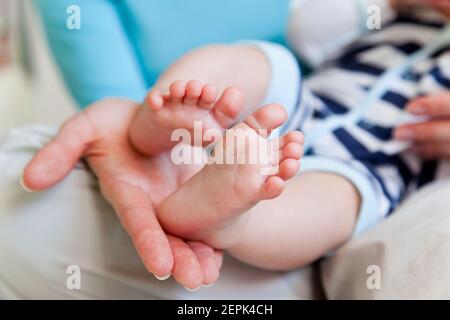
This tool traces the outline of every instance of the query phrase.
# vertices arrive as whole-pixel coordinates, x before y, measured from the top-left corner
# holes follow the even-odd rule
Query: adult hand
[[[450,18],[450,0],[389,0],[393,8],[397,10],[412,9],[419,7],[430,7],[440,12],[446,16]]]
[[[70,173],[82,156],[98,178],[102,193],[115,209],[123,226],[129,234],[146,268],[158,278],[165,278],[172,274],[178,282],[191,289],[198,288],[201,284],[208,285],[217,280],[222,261],[222,253],[200,242],[186,242],[163,231],[157,220],[154,209],[171,193],[177,189],[179,185],[196,173],[200,168],[193,166],[174,166],[168,153],[152,158],[145,157],[137,153],[128,141],[128,128],[140,106],[132,102],[121,100],[106,100],[95,104],[66,121],[55,138],[34,156],[24,171],[23,182],[26,187],[34,191],[44,190],[54,185]]]
[[[450,0],[423,0],[427,2],[427,4],[431,6],[435,9],[440,12],[448,18],[450,18]]]
[[[414,142],[412,150],[426,159],[450,159],[450,92],[445,92],[418,98],[412,101],[407,107],[408,111],[415,115],[430,116],[430,121],[414,124],[404,125],[398,128],[393,135],[398,139]]]

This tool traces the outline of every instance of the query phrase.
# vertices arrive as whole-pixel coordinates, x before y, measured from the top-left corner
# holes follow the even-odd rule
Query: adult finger
[[[448,0],[426,0],[424,1],[438,10],[442,10],[443,12],[448,14],[448,10],[450,10],[450,1]]]
[[[423,158],[427,160],[450,159],[450,143],[446,144],[440,143],[422,143],[424,144],[419,144],[412,147],[411,151],[417,154]]]
[[[222,268],[223,262],[223,252],[220,250],[215,250],[215,259],[217,266],[219,270]]]
[[[450,120],[435,120],[431,121],[422,123],[406,125],[402,126],[395,130],[394,137],[397,139],[409,141],[424,142],[450,143]]]
[[[113,206],[123,226],[131,237],[135,247],[144,264],[148,271],[155,275],[159,279],[163,279],[169,277],[172,272],[174,261],[172,250],[167,237],[160,225],[155,215],[152,204],[146,192],[138,186],[112,178],[107,176],[107,173],[101,173],[99,176],[100,187],[104,196]]]
[[[183,285],[186,289],[190,291],[194,291],[198,290],[203,282],[203,271],[199,261],[197,257],[191,248],[181,239],[171,235],[167,235],[172,249],[174,260],[174,265],[172,273],[175,280]]]
[[[202,285],[209,286],[216,282],[219,277],[220,266],[218,264],[216,260],[216,255],[214,249],[207,245],[201,242],[192,241],[187,243],[192,250],[196,256],[198,260],[203,271],[203,281]]]
[[[39,151],[32,159],[25,168],[22,180],[22,183],[26,189],[34,191],[40,191],[48,188],[60,181],[72,170],[82,156],[86,148],[96,139],[95,130],[83,112],[72,117],[62,125],[56,137]]]
[[[432,95],[421,97],[413,100],[407,107],[407,111],[417,115],[428,115],[432,117],[437,118],[450,117],[450,92],[445,92]]]

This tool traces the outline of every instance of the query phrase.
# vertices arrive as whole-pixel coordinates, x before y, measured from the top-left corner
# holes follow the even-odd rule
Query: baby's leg
[[[274,270],[289,270],[308,265],[346,242],[352,235],[358,215],[361,200],[358,192],[350,181],[336,174],[317,172],[303,173],[288,181],[285,190],[278,198],[260,203],[247,212],[248,218],[247,224],[239,234],[228,234],[218,235],[226,239],[210,237],[216,242],[224,241],[229,237],[236,237],[236,241],[227,248],[228,252],[240,260],[258,267]]]
[[[262,177],[258,166],[243,164],[232,164],[228,165],[216,164],[208,165],[164,201],[158,212],[159,220],[167,231],[186,238],[203,241],[215,247],[229,250],[231,254],[246,262],[260,267],[277,270],[284,270],[302,266],[312,262],[348,239],[353,230],[360,202],[358,193],[349,181],[337,175],[320,173],[310,173],[299,176],[291,182],[285,195],[280,196],[284,182],[293,176],[298,168],[298,160],[301,155],[302,137],[293,131],[280,139],[280,169],[277,175],[270,177]],[[277,117],[280,113],[276,106],[271,105],[258,110],[253,117],[226,132],[225,138],[232,132],[238,129],[265,128],[272,129],[282,124],[282,119]],[[225,144],[225,154],[229,151]],[[249,149],[242,149],[246,154]],[[278,199],[261,202],[273,198]]]
[[[158,210],[159,221],[168,232],[190,239],[198,238],[203,239],[224,229],[236,228],[242,224],[242,214],[262,200],[272,199],[280,195],[284,187],[284,182],[295,175],[299,167],[299,160],[302,155],[303,135],[298,132],[293,132],[272,140],[267,140],[267,133],[283,124],[286,120],[286,114],[280,105],[268,105],[258,110],[243,122],[226,131],[224,137],[218,141],[211,160],[202,170],[192,177],[170,196],[164,200]],[[223,242],[218,247],[227,247]]]
[[[251,113],[258,106],[265,96],[270,78],[270,63],[262,52],[255,48],[243,46],[226,46],[222,45],[202,48],[186,55],[179,60],[164,73],[150,92],[142,109],[137,116],[130,130],[130,140],[139,151],[147,155],[153,155],[171,148],[175,143],[170,140],[173,130],[180,128],[192,130],[194,121],[202,121],[203,130],[212,128],[224,130],[241,118]]]
[[[212,84],[218,88],[219,95],[228,87],[236,87],[242,92],[245,97],[245,103],[244,108],[248,110],[247,115],[251,114],[255,106],[260,106],[262,101],[266,95],[271,77],[271,68],[270,63],[263,52],[256,47],[240,45],[212,45],[195,50],[182,57],[166,70],[166,71],[158,80],[152,90],[153,91],[168,92],[170,87],[173,82],[178,80],[187,83],[190,79],[195,79],[204,84]]]
[[[226,249],[229,253],[242,261],[255,266],[272,270],[290,270],[307,265],[346,242],[351,237],[357,220],[360,203],[360,195],[351,182],[339,175],[319,172],[307,172],[289,180],[283,193],[273,200],[261,202],[243,214],[239,216],[239,220],[225,220],[219,224],[211,223],[211,218],[216,212],[211,211],[208,215],[200,217],[197,210],[193,216],[185,210],[190,207],[200,206],[206,201],[205,197],[198,199],[185,199],[190,202],[189,207],[186,202],[178,203],[177,214],[178,222],[173,225],[178,226],[184,220],[191,224],[199,221],[199,226],[205,222],[210,226],[183,236],[189,236],[218,248]],[[222,200],[225,204],[229,196],[224,193]],[[160,216],[160,220],[164,221],[167,225],[170,221],[164,220],[164,216]],[[228,189],[223,185],[223,190]]]

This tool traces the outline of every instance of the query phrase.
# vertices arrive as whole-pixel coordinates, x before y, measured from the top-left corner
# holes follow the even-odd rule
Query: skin
[[[140,155],[131,145],[127,137],[128,129],[140,106],[132,102],[123,100],[106,100],[95,104],[66,121],[55,138],[34,156],[25,169],[22,182],[28,190],[43,191],[53,186],[66,177],[82,157],[98,178],[102,193],[113,206],[123,226],[130,235],[137,251],[148,271],[162,279],[172,274],[176,280],[189,289],[197,289],[201,284],[208,285],[217,280],[222,261],[222,253],[200,242],[185,241],[164,231],[156,218],[154,209],[170,194],[201,168],[194,166],[174,166],[166,152],[151,158]]]
[[[130,125],[144,111],[136,103],[120,100],[108,100],[96,104],[67,121],[53,141],[39,152],[24,170],[23,185],[30,190],[39,191],[49,188],[64,178],[81,158],[85,159],[99,180],[103,194],[114,207],[124,227],[132,237],[137,250],[149,272],[163,278],[172,274],[176,280],[191,289],[197,288],[202,284],[211,284],[217,279],[221,265],[222,254],[201,242],[187,241],[164,232],[156,218],[154,209],[160,205],[164,199],[197,172],[200,168],[191,166],[173,167],[167,152],[163,152],[153,157],[143,157],[127,139]],[[243,240],[249,246],[254,233],[264,235],[265,240],[272,238],[279,232],[286,234],[283,224],[273,223],[270,207],[279,208],[284,205],[285,218],[297,222],[302,231],[301,236],[285,244],[285,248],[294,246],[303,253],[296,261],[283,261],[280,265],[268,266],[265,261],[277,253],[270,250],[255,253],[253,257],[248,257],[245,247],[231,247],[230,252],[241,260],[275,269],[286,269],[309,263],[348,239],[353,229],[360,203],[359,194],[350,182],[336,175],[314,172],[301,175],[289,184],[285,193],[274,201],[261,203],[251,209],[251,216],[263,222],[260,228],[245,230]],[[168,92],[170,83],[175,79],[186,81],[193,78],[200,79],[202,83],[216,83],[220,93],[227,86],[236,86],[243,90],[246,97],[244,115],[249,114],[265,95],[270,77],[270,67],[263,54],[252,48],[235,48],[223,46],[211,46],[189,54],[168,70],[154,87],[161,92]],[[445,101],[449,100],[449,95],[441,94],[428,100],[414,101],[407,108],[414,114],[429,114],[433,120],[423,124],[403,126],[396,131],[397,138],[411,140],[416,144],[415,151],[428,158],[450,158],[449,108]],[[449,16],[450,0],[417,0],[434,8]],[[316,196],[324,193],[334,195],[326,204]],[[397,9],[410,0],[391,0],[392,6]],[[321,237],[317,238],[314,227],[319,223],[322,227]],[[299,229],[292,228],[292,236],[299,234]],[[419,113],[414,104],[423,106]],[[209,52],[209,60],[205,59],[205,52]],[[250,218],[248,225],[256,225]],[[298,201],[287,201],[294,197]],[[242,59],[243,54],[249,59]],[[314,240],[315,246],[309,245]]]
[[[237,89],[229,87],[218,98],[216,85],[202,85],[198,80],[190,80],[187,84],[182,81],[176,81],[170,85],[170,93],[164,94],[154,90],[147,96],[146,102],[136,118],[130,131],[130,141],[137,150],[143,154],[150,156],[172,149],[178,142],[170,140],[174,130],[181,128],[188,129],[194,137],[194,121],[201,121],[203,130],[214,129],[222,132],[234,123],[242,110],[243,104],[243,98],[241,92]],[[149,139],[149,137],[158,137],[158,139]],[[204,141],[205,145],[212,141]]]
[[[413,144],[411,151],[426,159],[450,159],[450,92],[443,92],[423,97],[417,98],[409,103],[407,107],[407,111],[414,115],[429,116],[431,120],[417,124],[403,125],[396,129],[394,135],[397,139],[412,142]],[[440,12],[445,16],[450,19],[450,0],[413,0],[413,5],[428,6]],[[390,0],[393,7],[398,9],[412,1],[410,0]]]
[[[276,269],[282,269],[300,265],[305,262],[310,262],[322,253],[348,238],[351,233],[351,227],[355,221],[360,201],[358,194],[352,185],[344,179],[331,175],[320,177],[323,173],[312,173],[305,175],[313,182],[316,174],[325,182],[318,188],[338,186],[326,194],[340,194],[343,189],[350,191],[341,197],[338,204],[331,201],[325,201],[323,206],[315,206],[315,211],[320,213],[324,220],[321,224],[327,226],[327,222],[335,216],[344,216],[345,223],[333,225],[334,229],[339,231],[319,245],[313,245],[309,247],[308,254],[300,255],[300,264],[287,261],[269,267],[268,262],[278,252],[274,249],[273,255],[267,255],[267,246],[264,252],[248,256],[249,251],[255,253],[254,239],[261,239],[257,230],[265,230],[262,234],[266,236],[275,230],[276,221],[286,221],[282,219],[270,219],[271,228],[267,230],[263,228],[253,228],[261,225],[262,217],[255,218],[255,224],[247,224],[253,226],[244,235],[256,235],[246,237],[247,250],[241,243],[230,248],[230,252],[242,260],[255,265]],[[207,59],[203,58],[208,55],[202,50],[195,52],[182,62],[174,65],[159,84],[159,89],[169,88],[170,80],[178,79],[187,80],[186,75],[192,76],[192,71],[197,79],[202,79],[209,83],[218,83],[220,88],[226,85],[235,85],[236,78],[240,78],[241,82],[236,86],[245,88],[243,91],[245,96],[249,95],[253,101],[260,101],[264,96],[268,81],[267,62],[254,51],[248,50],[239,52],[231,47],[213,47],[206,50],[217,53],[228,51],[227,56],[231,57],[226,64],[228,68],[222,64],[223,60],[219,59],[207,67],[214,71],[210,73],[206,71],[204,61],[214,59],[217,55],[213,54]],[[432,115],[430,110],[424,112],[433,116],[432,121],[424,124],[405,126],[396,131],[396,136],[401,139],[408,139],[417,142],[414,150],[426,158],[439,157],[448,157],[448,129],[448,121],[441,119],[446,115],[443,106]],[[275,200],[270,203],[278,203],[277,209],[283,213],[288,212],[284,208],[296,204],[295,216],[299,218],[303,212],[309,212],[313,206],[309,200],[315,197],[316,191],[312,188],[304,189],[302,181],[299,177],[293,180],[298,189],[311,196],[298,203],[289,199],[283,203],[279,203]],[[391,0],[392,6],[396,9],[401,10],[419,6],[429,6],[448,16],[449,0]],[[259,205],[248,212],[260,211],[261,217],[268,211],[265,207],[267,203]],[[235,68],[239,63],[249,66],[247,72],[227,72],[231,70],[240,70]],[[345,204],[343,209],[330,212],[330,206],[339,207],[340,204]],[[283,236],[287,234],[284,223],[280,223]],[[308,242],[313,240],[296,235],[298,239]],[[244,85],[260,81],[249,89]],[[423,107],[421,113],[412,110],[411,106],[411,113],[424,114]],[[297,231],[305,231],[302,226],[298,226]],[[210,242],[219,246],[222,241]],[[145,114],[141,113],[142,119],[149,118]],[[429,102],[430,105],[436,105],[436,102]],[[251,110],[248,105],[244,110]],[[170,228],[170,221],[166,227]],[[254,213],[250,216],[259,216]],[[191,72],[185,72],[190,68]],[[189,68],[193,65],[198,67]],[[177,219],[178,223],[183,220]],[[219,66],[220,70],[215,70]],[[177,196],[176,192],[173,197]]]
[[[142,150],[138,151],[133,143],[133,130],[140,118],[145,120],[147,109],[133,102],[121,100],[107,100],[95,104],[65,122],[58,134],[51,143],[38,152],[25,169],[22,183],[26,189],[34,191],[43,191],[58,183],[69,173],[80,159],[85,159],[98,179],[104,196],[112,204],[124,227],[132,238],[137,251],[149,272],[162,279],[171,275],[184,286],[191,289],[196,289],[201,285],[210,285],[217,280],[222,262],[222,252],[199,242],[186,241],[164,232],[156,218],[154,209],[170,194],[201,168],[193,166],[174,167],[170,159],[168,150],[153,157],[144,157]],[[199,49],[189,53],[181,58],[163,74],[152,89],[152,92],[168,92],[171,84],[177,79],[186,82],[193,78],[198,79],[203,83],[212,83],[216,85],[218,95],[224,93],[225,88],[235,86],[241,88],[246,94],[244,105],[246,109],[242,116],[252,112],[265,96],[270,77],[270,66],[264,55],[260,51],[250,47],[214,45]],[[243,55],[247,59],[240,59]]]
[[[401,11],[404,10],[413,9],[419,7],[426,7],[431,8],[440,12],[445,16],[450,18],[450,0],[389,0],[392,7],[397,10]]]
[[[450,92],[444,92],[436,94],[418,98],[410,102],[407,107],[407,110],[414,115],[429,116],[431,121],[416,124],[404,125],[396,129],[394,134],[397,139],[412,142],[413,146],[412,151],[416,153],[425,159],[450,159]]]
[[[184,238],[201,241],[217,248],[225,249],[237,258],[247,263],[261,268],[280,271],[289,270],[307,265],[348,240],[355,225],[361,200],[357,191],[349,181],[336,175],[312,172],[292,178],[299,169],[299,160],[303,152],[303,135],[298,132],[291,132],[280,138],[279,172],[271,176],[262,176],[260,171],[262,164],[217,164],[213,163],[206,166],[168,197],[157,210],[158,218],[165,230]],[[263,128],[271,130],[283,124],[286,120],[286,114],[280,105],[269,105],[259,109],[243,122],[225,132],[225,137],[235,130],[243,130],[258,135],[255,130]],[[239,154],[250,154],[253,150],[248,146],[243,146],[230,154],[226,144],[219,143],[214,153],[235,157]],[[282,197],[285,184],[289,191],[289,197]],[[259,136],[261,143],[269,143],[264,136]],[[296,250],[286,250],[291,247]]]
[[[164,201],[158,211],[158,217],[165,229],[184,238],[201,240],[217,248],[226,248],[229,243],[233,242],[241,236],[236,231],[245,219],[240,219],[242,215],[262,200],[274,199],[282,193],[286,181],[294,176],[299,168],[299,160],[303,154],[303,134],[294,131],[273,140],[268,140],[266,135],[262,136],[258,134],[258,129],[272,130],[278,127],[286,121],[287,116],[285,110],[279,105],[273,104],[262,107],[244,121],[229,129],[215,147],[214,152],[219,163],[209,163],[201,170]],[[238,157],[253,154],[257,160],[258,147],[263,144],[269,146],[277,145],[276,149],[271,152],[272,160],[270,164],[265,164],[257,161],[253,163],[238,163]],[[228,144],[237,132],[243,132],[259,144],[249,144],[249,139],[243,144]],[[269,168],[277,165],[277,170],[270,175],[261,174],[262,168]],[[217,236],[220,232],[226,236]],[[211,242],[211,238],[217,239]]]
[[[424,0],[425,4],[430,6],[441,13],[446,17],[449,19],[450,19],[450,1],[448,0]]]
[[[169,141],[172,131],[177,128],[192,129],[193,120],[202,120],[205,129],[212,128],[224,130],[252,113],[259,107],[266,94],[270,78],[270,65],[263,53],[253,47],[238,46],[212,45],[195,50],[187,54],[173,64],[159,79],[148,95],[143,107],[137,115],[129,132],[130,140],[134,147],[142,153],[151,156],[170,149],[175,145]],[[147,139],[158,135],[159,139]]]
[[[158,218],[167,230],[183,238],[203,241],[217,248],[226,248],[232,255],[245,262],[263,268],[274,270],[287,270],[308,264],[349,239],[356,221],[361,200],[358,192],[348,180],[337,175],[315,172],[299,176],[290,180],[286,187],[290,192],[288,198],[281,196],[273,200],[262,202],[241,215],[240,223],[231,223],[232,228],[208,228],[189,233],[186,222],[198,225],[211,218],[195,214],[197,193],[204,195],[206,191],[197,190],[191,179],[186,183],[192,186],[192,194],[185,198],[181,189],[171,195],[158,210]],[[145,105],[136,117],[131,127],[130,136],[133,146],[145,154],[153,154],[155,145],[149,147],[147,140],[156,134],[163,142],[155,147],[161,147],[167,139],[168,134],[160,136],[158,131],[152,133],[151,129],[157,120],[157,127],[165,127],[163,121],[152,113],[168,113],[167,118],[178,119],[176,127],[191,128],[192,124],[189,120],[196,107],[201,110],[208,106],[209,114],[199,113],[197,118],[210,122],[212,114],[217,119],[215,111],[218,104],[221,110],[241,110],[240,114],[232,113],[232,117],[240,119],[248,115],[259,107],[266,94],[270,79],[271,70],[270,63],[260,51],[253,48],[238,46],[209,46],[195,51],[183,57],[164,73],[147,97]],[[221,99],[227,95],[225,90],[229,87],[239,88],[240,96],[234,88],[231,94],[239,99],[225,99],[228,103],[221,103]],[[217,97],[223,97],[214,102],[203,97],[206,89],[215,91]],[[291,245],[304,249],[293,251],[282,259],[279,254]],[[180,217],[177,213],[187,213],[186,203],[192,204],[193,211]],[[275,239],[280,240],[262,245],[262,239]],[[247,221],[245,225],[246,233],[242,232],[243,220]],[[331,194],[336,196],[323,198],[322,194]],[[239,238],[243,241],[233,242],[228,240]],[[175,199],[181,199],[178,209]],[[228,216],[230,212],[217,214]],[[214,210],[204,210],[213,214]],[[317,240],[317,233],[322,235]],[[248,208],[245,202],[243,207]],[[326,230],[326,235],[321,231]]]
[[[29,189],[38,191],[47,189],[63,179],[81,158],[85,159],[99,180],[102,193],[115,209],[124,227],[128,231],[143,262],[150,272],[162,278],[170,274],[187,288],[196,289],[202,284],[211,284],[218,278],[221,262],[221,253],[199,241],[186,241],[165,232],[161,227],[154,212],[166,198],[201,169],[197,166],[174,166],[169,157],[169,152],[163,152],[153,157],[143,156],[130,141],[129,128],[135,128],[137,118],[149,110],[129,101],[117,100],[108,100],[96,104],[68,120],[53,141],[38,152],[25,169],[22,183]],[[253,265],[275,270],[286,270],[312,262],[350,237],[356,220],[360,203],[359,194],[349,181],[337,175],[313,172],[292,179],[285,192],[289,197],[283,195],[272,201],[265,201],[252,208],[250,216],[262,223],[253,223],[251,218],[246,226],[257,226],[257,228],[246,228],[241,246],[231,246],[228,251],[238,258]],[[270,65],[262,53],[255,49],[239,47],[229,47],[221,53],[221,47],[214,46],[201,49],[184,57],[167,71],[154,88],[160,92],[168,92],[171,83],[178,78],[186,82],[193,77],[204,83],[216,83],[219,95],[229,86],[239,87],[246,98],[241,116],[247,115],[255,110],[265,95],[270,78]],[[277,239],[282,239],[277,246],[263,246],[261,241],[254,251],[247,249],[255,247],[251,239]],[[272,264],[274,256],[290,247],[298,248],[287,260],[279,259]],[[279,210],[283,215],[273,221],[273,210]],[[333,195],[324,201],[323,193]],[[204,61],[213,61],[210,67]],[[292,226],[286,230],[286,221]],[[322,235],[317,238],[317,231]]]
[[[289,198],[277,199],[262,202],[238,217],[239,223],[227,223],[231,228],[216,228],[214,223],[209,228],[188,232],[187,224],[199,226],[213,215],[222,217],[232,215],[237,211],[222,213],[214,212],[213,207],[206,210],[210,216],[197,215],[196,204],[209,190],[197,190],[196,183],[188,181],[189,188],[180,188],[163,202],[162,208],[158,209],[158,217],[164,228],[181,237],[205,242],[217,248],[225,248],[239,259],[255,266],[275,270],[288,270],[314,261],[325,253],[341,244],[350,237],[358,214],[360,202],[359,193],[349,181],[336,175],[317,172],[296,177],[288,183],[288,190],[294,189]],[[197,114],[195,119],[202,119],[206,124],[217,118],[216,109],[235,111],[226,113],[235,119],[239,119],[254,111],[265,96],[270,79],[270,64],[258,49],[238,46],[210,46],[195,51],[180,59],[164,73],[147,97],[146,102],[131,126],[130,136],[133,146],[144,154],[152,154],[170,146],[167,133],[160,135],[161,131],[152,129],[160,127],[166,128],[165,118],[176,119],[175,127],[192,128],[192,114]],[[306,243],[313,243],[303,250],[294,252],[285,259],[281,259],[279,252],[286,250],[287,242],[302,247]],[[205,99],[205,91],[214,92],[219,100]],[[266,235],[279,240],[262,246],[261,239],[267,239]],[[148,145],[148,137],[158,136],[158,145]],[[245,236],[237,237],[242,231],[243,220],[247,221]],[[259,201],[255,201],[249,206],[245,203],[237,208],[250,208]],[[317,239],[316,234],[326,230],[328,234]],[[337,197],[317,197],[325,192]],[[187,212],[186,203],[192,204],[192,212]],[[300,190],[305,197],[300,198],[294,190]],[[231,95],[227,94],[227,86],[235,87],[231,90]],[[228,241],[231,239],[242,239],[241,242]],[[227,96],[235,97],[232,99],[222,99]],[[317,179],[318,183],[311,183]],[[310,188],[307,184],[315,186]]]

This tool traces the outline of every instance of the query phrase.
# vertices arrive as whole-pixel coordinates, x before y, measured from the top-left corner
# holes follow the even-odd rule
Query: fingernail
[[[211,283],[206,285],[202,284],[201,287],[205,288],[209,288],[213,286],[214,284],[215,283]]]
[[[168,280],[166,279],[170,278],[171,274],[169,274],[165,276],[159,276],[155,274],[152,274],[156,277],[155,278],[161,281]]]
[[[423,106],[419,105],[413,105],[409,107],[408,108],[407,110],[412,113],[418,115],[422,115],[427,114],[427,108]]]
[[[407,129],[402,129],[395,131],[394,135],[395,137],[395,138],[403,140],[414,140],[415,138],[415,133],[413,130]]]
[[[200,286],[196,288],[188,288],[188,287],[183,285],[183,287],[187,290],[191,292],[194,292],[200,289],[201,286]]]
[[[24,191],[31,193],[35,192],[35,191],[26,186],[24,181],[23,176],[20,179],[20,185]]]

